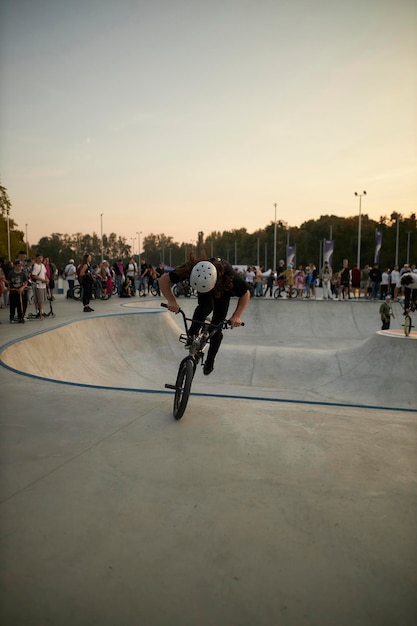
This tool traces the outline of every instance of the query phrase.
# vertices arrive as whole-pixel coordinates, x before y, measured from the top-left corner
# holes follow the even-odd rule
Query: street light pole
[[[29,251],[28,253],[29,248],[28,243],[28,239],[27,230],[28,224],[25,224],[25,231],[26,247],[26,254],[27,258],[29,255]]]
[[[275,212],[274,217],[274,241],[273,262],[273,266],[272,270],[274,274],[276,271],[276,255],[277,235],[276,212],[277,208],[277,203],[274,203]]]
[[[396,245],[395,260],[395,264],[398,264],[399,258],[399,216],[397,213],[396,224]]]
[[[10,208],[7,207],[6,209],[7,217],[7,234],[8,254],[8,261],[10,262],[12,261],[11,257],[11,253],[10,234],[10,222],[9,218],[10,212]]]
[[[101,262],[103,262],[103,213],[100,214],[101,222]]]
[[[357,259],[357,266],[360,270],[361,266],[361,213],[361,202],[362,196],[366,195],[367,193],[365,190],[361,193],[359,193],[355,192],[355,196],[359,197],[359,211],[358,232],[358,238]]]
[[[136,232],[137,237],[138,235],[138,266],[140,263],[140,236],[142,233],[142,231],[138,232],[137,230]]]
[[[407,231],[407,255],[406,260],[407,264],[409,264],[410,254],[410,240],[411,232],[413,231]]]

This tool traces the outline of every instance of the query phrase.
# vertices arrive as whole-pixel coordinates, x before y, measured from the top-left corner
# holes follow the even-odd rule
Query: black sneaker
[[[207,360],[204,364],[203,371],[204,375],[209,375],[214,369],[214,362],[210,360]]]

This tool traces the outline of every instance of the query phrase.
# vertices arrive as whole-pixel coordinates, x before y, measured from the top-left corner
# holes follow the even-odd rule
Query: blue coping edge
[[[395,411],[411,413],[417,413],[416,409],[397,407],[384,406],[360,404],[340,403],[335,402],[269,398],[231,394],[191,392],[189,396],[245,400],[251,401],[308,405],[347,408],[358,408],[372,410],[380,410]],[[34,379],[41,380],[53,383],[81,388],[138,393],[165,395],[174,395],[173,391],[143,389],[137,388],[103,386],[97,385],[58,380],[52,378],[39,376],[18,370],[6,364],[1,357],[2,352],[7,348],[26,339],[51,331],[53,328],[49,329],[43,329],[22,338],[15,339],[0,347],[0,365],[4,368],[14,373]],[[108,317],[124,315],[132,315],[155,314],[166,313],[166,310],[152,309],[146,310],[117,313],[113,313],[105,315],[96,315],[85,318],[82,317],[67,321],[54,327],[57,328],[68,325],[76,322],[99,317]]]

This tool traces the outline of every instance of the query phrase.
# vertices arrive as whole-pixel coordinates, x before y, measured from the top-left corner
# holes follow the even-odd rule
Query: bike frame
[[[200,322],[187,318],[183,310],[179,309],[178,313],[182,315],[185,331],[179,338],[180,342],[185,343],[189,353],[180,363],[177,376],[176,385],[165,384],[165,388],[171,389],[175,390],[173,412],[174,418],[178,421],[183,415],[187,405],[191,389],[192,382],[198,363],[204,364],[204,354],[211,339],[215,334],[221,330],[231,327],[230,320],[224,320],[216,325],[207,320]],[[199,333],[196,337],[190,336],[188,322],[194,322],[201,326]],[[167,303],[161,303],[161,307],[168,308]]]

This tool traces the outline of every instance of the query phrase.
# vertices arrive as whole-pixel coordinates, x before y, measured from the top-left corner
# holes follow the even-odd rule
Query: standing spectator
[[[22,270],[27,284],[22,294],[23,311],[24,317],[26,314],[28,303],[28,292],[31,287],[31,283],[30,276],[32,269],[32,264],[31,259],[28,259],[25,250],[20,250],[18,254],[18,259],[22,264]]]
[[[362,273],[360,269],[356,263],[351,271],[351,285],[354,299],[358,299],[360,298],[361,286],[361,279]]]
[[[13,268],[13,267],[10,263],[6,262],[5,258],[1,256],[0,261],[0,265],[4,275],[5,279],[6,280],[9,273]],[[3,292],[1,304],[3,308],[7,307],[8,304],[9,294],[7,286],[6,286]]]
[[[331,289],[333,294],[336,299],[340,299],[340,277],[339,272],[335,272],[332,276],[332,285]]]
[[[6,278],[3,269],[2,265],[0,265],[0,308],[4,309],[3,299],[3,295],[7,288],[6,283]]]
[[[345,300],[346,294],[348,299],[350,299],[350,272],[348,259],[344,259],[342,267],[339,273],[340,279],[340,287],[339,300],[341,299],[341,295]]]
[[[295,270],[294,274],[294,278],[295,286],[297,290],[297,294],[300,299],[303,295],[303,293],[305,286],[305,279],[306,275],[302,264],[300,264],[297,270]]]
[[[130,280],[131,284],[132,291],[132,295],[135,295],[136,291],[135,282],[136,277],[138,273],[138,268],[136,263],[133,257],[130,257],[129,261],[128,262],[125,267],[125,276]]]
[[[395,303],[396,302],[398,301],[398,294],[399,292],[401,287],[400,282],[400,275],[399,266],[400,265],[396,264],[391,272],[390,279],[390,287],[391,295]]]
[[[8,273],[7,282],[10,292],[10,310],[9,314],[10,318],[10,323],[14,323],[16,310],[17,310],[19,323],[24,323],[23,294],[27,284],[27,280],[23,270],[22,260],[16,259],[13,269]]]
[[[262,272],[263,268],[264,267],[260,266],[256,268],[255,279],[254,278],[255,286],[255,296],[258,297],[262,297],[263,295],[263,290],[262,283],[263,279]]]
[[[388,330],[390,327],[390,321],[391,317],[396,318],[391,307],[391,296],[388,294],[384,300],[384,301],[380,306],[379,311],[382,323],[382,330]]]
[[[254,285],[255,274],[252,267],[247,267],[247,269],[245,273],[245,281],[249,289],[251,297],[254,295],[254,290],[253,283]]]
[[[378,264],[376,262],[371,269],[369,273],[369,278],[371,285],[371,300],[377,300],[378,298],[379,289],[382,278],[382,274]]]
[[[310,297],[310,291],[311,293],[311,297],[316,298],[316,287],[318,274],[317,269],[314,263],[310,263],[308,267],[309,269],[308,275],[306,281],[306,287],[308,284],[308,295],[305,297]]]
[[[270,297],[272,297],[273,293],[274,277],[274,273],[271,268],[267,277],[266,288],[264,294],[265,298],[266,297],[269,290]]]
[[[380,292],[380,300],[385,300],[386,297],[390,291],[390,270],[389,268],[385,268],[381,275]]]
[[[91,264],[91,254],[85,253],[82,260],[79,275],[80,282],[82,286],[83,302],[83,312],[92,312],[94,311],[89,305],[92,297],[93,279]]]
[[[115,282],[118,296],[121,297],[123,290],[123,285],[125,277],[124,268],[123,264],[122,259],[118,259],[113,265],[113,268],[115,276]]]
[[[46,294],[48,282],[47,271],[43,261],[43,256],[39,252],[35,257],[35,261],[32,268],[31,280],[34,282],[34,299],[36,308],[38,311],[38,316],[41,321],[44,317],[43,305],[46,300]]]
[[[47,256],[44,260],[44,264],[46,268],[48,280],[49,299],[53,302],[54,298],[53,294],[55,286],[55,278],[57,273],[57,269],[55,265],[51,261]]]
[[[143,294],[143,295],[147,295],[149,292],[149,276],[148,265],[145,258],[142,258],[140,266],[139,289]]]
[[[326,260],[323,267],[321,272],[322,282],[322,287],[323,299],[332,299],[331,287],[332,273],[332,269]]]
[[[161,277],[165,272],[165,268],[163,263],[161,261],[158,266],[155,271],[156,271],[156,279],[157,277],[155,284],[157,291],[157,295],[159,296],[161,295],[159,285],[159,280]]]
[[[370,267],[367,263],[363,268],[362,272],[362,276],[360,286],[361,284],[361,290],[363,293],[365,298],[368,299],[370,296],[370,282],[369,277]]]
[[[74,287],[76,275],[76,268],[74,263],[74,259],[70,259],[67,265],[65,266],[63,274],[64,279],[66,279],[68,283],[68,288],[66,298],[74,298]]]

